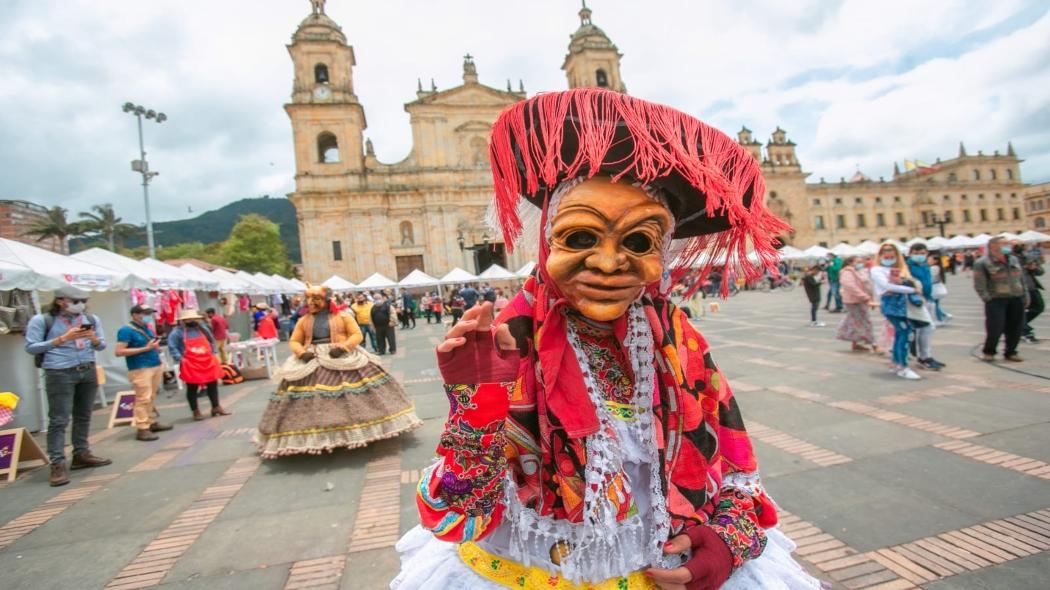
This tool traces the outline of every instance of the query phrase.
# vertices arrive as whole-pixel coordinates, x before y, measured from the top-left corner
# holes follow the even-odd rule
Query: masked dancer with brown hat
[[[422,423],[414,412],[414,406],[399,383],[381,366],[377,357],[360,346],[363,336],[352,314],[339,312],[330,299],[330,292],[324,286],[311,286],[306,293],[308,312],[297,322],[289,342],[292,354],[273,376],[279,383],[259,423],[257,443],[263,458],[305,453],[317,454],[342,447],[352,449],[418,428]]]

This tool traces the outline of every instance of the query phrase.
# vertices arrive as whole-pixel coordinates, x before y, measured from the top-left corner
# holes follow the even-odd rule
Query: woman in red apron
[[[218,394],[218,383],[222,373],[215,342],[210,330],[202,323],[204,319],[197,310],[183,310],[179,317],[179,326],[172,331],[168,338],[169,349],[175,361],[180,364],[180,377],[187,387],[187,399],[193,414],[193,419],[199,421],[206,417],[198,410],[197,395],[200,387],[205,386],[211,405],[211,416],[230,415],[219,403]]]

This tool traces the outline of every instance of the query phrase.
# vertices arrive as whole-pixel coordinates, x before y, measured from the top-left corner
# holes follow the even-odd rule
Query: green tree
[[[109,251],[116,251],[118,242],[122,243],[125,238],[137,235],[141,229],[136,226],[123,222],[121,217],[116,216],[112,204],[107,203],[102,205],[96,205],[92,207],[92,212],[82,212],[78,215],[84,219],[82,225],[84,233],[96,235],[104,239],[108,245]]]
[[[265,274],[280,274],[284,276],[292,276],[292,265],[280,236],[280,229],[276,224],[257,214],[250,214],[242,217],[234,227],[221,249],[223,264],[235,268],[249,272],[261,272]]]
[[[188,242],[168,246],[164,246],[157,249],[156,253],[158,260],[169,260],[176,259],[191,258],[218,265],[223,264],[221,255],[222,243],[204,244],[200,242]],[[141,247],[144,252],[146,247]]]
[[[84,233],[82,224],[78,222],[70,222],[67,218],[68,211],[64,207],[56,206],[49,209],[46,216],[33,223],[24,235],[36,237],[38,242],[51,238],[58,239],[64,252],[68,247],[68,238],[78,236]]]

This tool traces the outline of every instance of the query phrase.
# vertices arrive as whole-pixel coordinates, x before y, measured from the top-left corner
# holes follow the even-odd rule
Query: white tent
[[[87,262],[113,270],[129,273],[129,286],[146,289],[175,289],[191,288],[195,286],[180,279],[175,267],[168,267],[170,272],[159,270],[138,261],[101,248],[92,248],[72,254],[70,258]]]
[[[261,285],[270,288],[272,293],[278,294],[286,292],[287,288],[282,282],[272,277],[261,272],[256,272],[251,275],[256,282]]]
[[[826,257],[829,251],[828,249],[818,245],[814,245],[802,251],[807,258],[817,258]]]
[[[859,249],[844,242],[842,242],[832,247],[829,251],[841,257],[864,255],[864,252]]]
[[[877,253],[880,245],[871,240],[866,240],[857,245],[857,249],[861,251],[864,255],[873,255]]]
[[[479,275],[478,274],[478,279],[487,280],[515,280],[519,278],[516,274],[512,273],[503,267],[497,264],[493,264]]]
[[[946,237],[936,236],[926,241],[926,243],[928,250],[939,250],[947,248],[949,244],[949,240]]]
[[[782,260],[799,260],[807,257],[802,250],[789,245],[786,245],[779,249],[779,255]]]
[[[946,247],[952,249],[959,249],[971,247],[972,238],[965,235],[955,235],[947,240]]]
[[[30,267],[20,264],[13,260],[0,260],[0,290],[8,290],[17,289],[29,291],[43,290],[51,291],[68,285],[59,279],[38,274]]]
[[[339,291],[339,292],[352,290],[358,287],[355,284],[337,275],[333,275],[321,284],[333,291]]]
[[[388,278],[380,273],[376,272],[357,285],[357,289],[361,290],[380,289],[384,289],[398,287],[397,283]]]
[[[299,293],[305,291],[305,284],[302,288],[290,279],[276,274],[270,275],[270,277],[276,282],[282,285],[285,293],[291,293],[289,294]]]
[[[997,235],[1000,237],[1005,238],[1011,241],[1016,241],[1019,239],[1019,235],[1011,232],[1002,232]]]
[[[1038,243],[1050,241],[1050,235],[1033,230],[1029,230],[1021,233],[1019,236],[1020,241],[1028,243]]]
[[[526,278],[531,275],[534,269],[535,269],[536,263],[532,261],[529,261],[519,269],[515,274],[520,278]]]
[[[267,283],[263,283],[255,276],[242,270],[238,270],[234,275],[250,285],[249,291],[246,294],[253,295],[267,295],[277,293],[277,289]]]
[[[134,281],[127,272],[114,270],[85,261],[73,259],[69,257],[19,242],[0,238],[0,261],[11,265],[29,268],[36,274],[63,284],[69,284],[81,289],[91,291],[113,291],[128,290]]]
[[[296,278],[293,278],[288,281],[295,286],[299,291],[305,291],[307,287],[305,283],[300,280]]]
[[[478,281],[479,278],[458,267],[457,266],[439,280],[443,284],[453,284],[474,282]]]
[[[155,269],[162,274],[172,273],[176,276],[180,277],[181,282],[191,288],[197,290],[210,291],[219,289],[219,282],[204,271],[200,273],[195,273],[183,268],[177,267],[155,259],[150,258],[146,258],[138,261],[144,265]],[[201,270],[194,266],[189,264],[190,268]]]
[[[220,290],[227,292],[243,294],[255,294],[256,289],[252,283],[238,276],[223,269],[215,269],[208,274],[220,281]]]
[[[397,283],[400,288],[413,288],[435,286],[440,285],[440,280],[427,274],[419,269],[415,269]]]
[[[241,281],[237,280],[229,273],[224,272],[226,276],[213,273],[190,263],[186,263],[177,268],[188,275],[202,281],[202,283],[208,282],[215,286],[211,287],[222,292],[231,293],[237,292],[238,287],[242,286]]]
[[[986,245],[992,236],[982,233],[975,236],[971,239],[971,244],[976,247],[982,247]]]

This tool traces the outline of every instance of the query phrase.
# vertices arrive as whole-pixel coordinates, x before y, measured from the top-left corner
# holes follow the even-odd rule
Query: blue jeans
[[[905,317],[893,316],[886,316],[886,318],[894,328],[894,337],[892,351],[892,359],[894,364],[903,367],[908,366],[908,357],[909,343],[912,329],[912,325]]]
[[[93,406],[98,387],[97,376],[94,365],[87,365],[77,369],[49,369],[45,371],[45,386],[49,407],[49,423],[47,437],[47,454],[52,464],[64,463],[66,459],[64,451],[66,429],[72,417],[72,442],[74,456],[89,451],[88,437]]]
[[[840,290],[841,284],[837,282],[829,282],[829,289],[825,306],[826,308],[830,308],[833,299],[835,303],[835,311],[843,311],[843,303]]]
[[[365,340],[368,340],[371,344],[373,351],[377,351],[376,334],[374,329],[371,324],[363,324],[359,326],[363,336],[362,344],[364,344]]]

